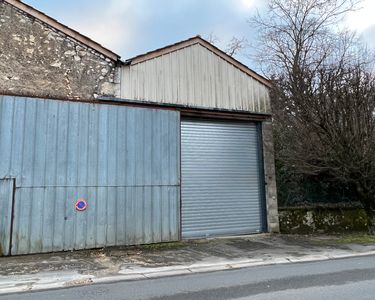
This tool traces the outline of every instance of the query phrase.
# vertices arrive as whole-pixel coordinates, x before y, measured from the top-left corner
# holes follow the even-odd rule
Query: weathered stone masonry
[[[268,232],[280,232],[279,223],[279,219],[277,197],[276,176],[275,172],[274,155],[274,148],[272,126],[271,120],[269,121],[264,121],[262,124],[263,150],[264,162],[264,166],[266,189],[266,198],[267,214]]]
[[[52,98],[87,99],[94,99],[99,95],[118,96],[119,80],[117,73],[116,62],[93,50],[12,6],[0,0],[0,93]]]

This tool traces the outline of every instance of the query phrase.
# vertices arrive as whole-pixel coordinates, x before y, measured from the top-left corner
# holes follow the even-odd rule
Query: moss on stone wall
[[[363,209],[353,208],[328,208],[320,207],[318,208],[294,208],[282,209],[279,211],[280,225],[280,229],[282,233],[295,233],[304,234],[320,232],[329,233],[351,231],[363,231],[367,230],[367,219],[365,211]]]

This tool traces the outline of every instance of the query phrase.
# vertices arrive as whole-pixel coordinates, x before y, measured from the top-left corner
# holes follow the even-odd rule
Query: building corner
[[[265,187],[265,194],[266,202],[267,216],[268,232],[273,233],[278,233],[280,232],[278,211],[277,194],[276,178],[275,169],[274,145],[273,140],[272,123],[271,119],[266,121],[262,122],[262,129],[264,165]]]

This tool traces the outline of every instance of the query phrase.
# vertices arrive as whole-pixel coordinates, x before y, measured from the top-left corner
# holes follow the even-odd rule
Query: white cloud
[[[237,12],[240,12],[240,14],[247,14],[247,15],[256,9],[257,9],[266,3],[268,2],[264,0],[232,0],[231,2],[233,7],[234,7]]]
[[[98,22],[98,19],[85,19],[84,22],[73,22],[72,27],[75,28],[79,28],[80,32],[86,35],[95,41],[101,44],[105,47],[110,49],[116,52],[120,51],[124,44],[128,43],[132,40],[134,36],[132,28],[133,27],[130,23],[124,24],[120,19],[116,18],[112,18],[110,19],[106,19],[105,22]]]
[[[349,27],[350,28],[359,32],[363,32],[364,31],[373,25],[375,25],[375,20],[374,16],[375,10],[375,1],[373,0],[364,0],[361,4],[362,8],[357,11],[351,12],[348,17],[347,16],[346,22]]]
[[[111,13],[116,14],[120,14],[124,12],[128,12],[131,10],[132,6],[132,1],[126,0],[111,0],[107,2],[108,4],[108,11]]]
[[[77,28],[82,33],[88,36],[97,42],[117,53],[120,54],[127,48],[127,45],[131,45],[137,35],[140,25],[140,21],[134,12],[137,7],[131,0],[109,0],[104,7],[100,5],[92,6],[89,14],[88,14],[83,18],[77,16],[72,20],[70,25],[74,28]]]
[[[233,35],[240,36],[247,35],[249,31],[246,21],[255,9],[266,2],[265,0],[162,0],[155,1],[151,0],[80,0],[52,1],[24,0],[71,27],[117,53],[126,58],[197,34],[214,33],[223,41],[229,41]]]
[[[362,7],[358,10],[350,13],[345,20],[344,24],[350,29],[356,31],[366,44],[371,48],[375,48],[375,20],[374,16],[375,8],[375,0],[363,0],[359,7]]]
[[[250,9],[254,6],[255,2],[255,0],[241,0],[241,2],[244,8],[246,9]]]

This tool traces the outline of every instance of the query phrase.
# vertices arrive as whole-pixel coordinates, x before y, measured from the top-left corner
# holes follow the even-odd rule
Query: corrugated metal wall
[[[268,88],[262,84],[201,45],[196,44],[141,63],[122,67],[121,90],[121,98],[160,103],[184,105],[183,106],[235,110],[262,113],[271,113]]]
[[[259,166],[260,160],[257,124],[240,122],[194,119],[181,120],[181,166],[182,182],[181,186],[182,212],[182,238],[193,238],[211,236],[247,234],[261,232],[263,227],[262,210],[264,206]]]
[[[0,255],[9,255],[10,243],[11,224],[13,188],[14,184],[12,179],[0,179]]]
[[[12,254],[18,254],[89,248],[116,245],[125,245],[179,240],[179,113],[174,111],[138,108],[112,105],[103,105],[1,96],[0,101],[0,178],[16,178],[16,184]],[[89,207],[85,212],[75,212],[74,203],[80,198],[87,199]],[[8,212],[1,210],[1,219]]]

